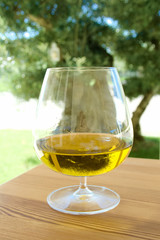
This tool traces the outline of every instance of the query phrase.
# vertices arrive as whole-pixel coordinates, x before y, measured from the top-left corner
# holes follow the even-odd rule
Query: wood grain
[[[49,193],[54,190],[69,185],[78,185],[79,179],[75,177],[71,177],[59,174],[54,172],[43,165],[37,167],[18,177],[7,183],[0,186],[0,240],[49,240],[53,239],[55,240],[72,239],[77,240],[91,238],[89,239],[128,240],[137,240],[141,239],[148,240],[160,240],[160,161],[157,160],[139,159],[128,158],[123,164],[113,171],[107,174],[95,177],[90,177],[88,180],[89,184],[103,185],[117,191],[121,197],[121,201],[118,207],[108,212],[101,214],[89,216],[74,216],[60,213],[50,208],[46,202],[46,198]]]

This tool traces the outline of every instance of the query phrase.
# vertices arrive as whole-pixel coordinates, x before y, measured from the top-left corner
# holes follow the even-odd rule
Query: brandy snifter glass
[[[47,199],[48,204],[54,209],[64,213],[79,215],[87,215],[101,213],[112,209],[118,205],[120,201],[119,195],[114,191],[102,186],[87,185],[87,177],[104,174],[114,169],[124,161],[130,152],[133,142],[133,130],[131,120],[128,111],[125,96],[117,70],[113,67],[109,68],[105,67],[63,68],[51,68],[47,69],[42,86],[37,109],[36,122],[34,130],[34,146],[38,157],[44,164],[57,173],[72,176],[80,177],[80,185],[67,186],[50,193]]]

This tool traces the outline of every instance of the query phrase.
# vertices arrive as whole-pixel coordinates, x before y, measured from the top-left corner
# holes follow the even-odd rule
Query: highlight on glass
[[[36,122],[34,130],[34,145],[38,158],[47,166],[58,173],[73,176],[80,177],[80,182],[79,186],[75,185],[63,187],[50,193],[47,199],[48,204],[54,209],[66,213],[77,215],[90,215],[104,212],[114,208],[119,204],[120,198],[117,193],[103,186],[87,185],[87,177],[104,174],[114,169],[124,161],[130,152],[133,144],[133,129],[127,106],[124,92],[116,68],[87,67],[83,68],[65,68],[53,68],[47,69],[41,90],[37,109]]]

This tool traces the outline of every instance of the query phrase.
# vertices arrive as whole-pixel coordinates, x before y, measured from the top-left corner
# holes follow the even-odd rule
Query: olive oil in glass
[[[110,134],[78,133],[74,133],[72,134],[64,134],[54,135],[40,139],[36,141],[37,149],[42,162],[50,168],[55,171],[65,174],[75,176],[91,176],[103,174],[107,172],[112,170],[122,163],[123,161],[128,155],[131,149],[131,145],[125,141],[120,139],[115,136]]]

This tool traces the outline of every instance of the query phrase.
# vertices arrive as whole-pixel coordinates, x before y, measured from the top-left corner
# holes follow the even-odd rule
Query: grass
[[[5,182],[21,174],[40,163],[34,151],[33,146],[33,142],[32,135],[31,131],[27,130],[0,130],[0,184]],[[134,157],[149,158],[153,158],[158,159],[159,157],[159,142],[158,138],[145,138],[145,143],[140,143],[134,146],[130,155],[130,156]]]
[[[130,157],[144,158],[153,159],[159,159],[160,155],[159,156],[160,152],[159,153],[160,140],[158,138],[152,137],[144,137],[145,142],[139,142],[133,145],[132,152],[131,150]]]
[[[33,148],[33,142],[32,135],[31,131],[27,130],[0,130],[0,183],[6,182],[7,181],[15,177],[20,174],[21,174],[38,164],[40,164],[40,162],[36,156],[36,155]]]

